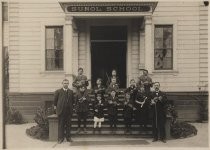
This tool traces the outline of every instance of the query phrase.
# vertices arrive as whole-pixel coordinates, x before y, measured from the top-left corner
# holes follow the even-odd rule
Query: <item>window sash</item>
[[[173,25],[155,25],[154,40],[154,69],[157,70],[172,70],[173,68]]]
[[[63,62],[63,26],[47,26],[45,30],[45,69],[49,71],[58,70],[63,70],[64,67]]]

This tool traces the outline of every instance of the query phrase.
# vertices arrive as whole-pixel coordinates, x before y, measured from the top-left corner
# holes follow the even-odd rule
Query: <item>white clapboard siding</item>
[[[199,67],[200,67],[200,37],[200,3],[198,2],[159,2],[153,16],[154,16],[155,20],[164,20],[166,23],[168,19],[170,22],[171,20],[175,22],[177,31],[176,33],[176,42],[173,44],[176,44],[176,49],[177,61],[176,59],[177,67],[177,72],[165,73],[152,73],[153,80],[161,82],[161,87],[167,91],[198,91],[199,79],[200,71]],[[207,29],[206,27],[202,27],[202,29]],[[207,61],[201,61],[205,63]],[[206,48],[204,45],[202,47]],[[204,41],[201,42],[205,43]]]
[[[41,59],[45,56],[41,56],[41,52],[43,49],[41,48],[42,42],[42,26],[46,21],[48,25],[52,22],[59,22],[64,21],[65,14],[56,0],[48,1],[25,1],[19,0],[18,2],[9,2],[9,32],[10,60],[10,76],[11,80],[10,85],[10,92],[44,92],[52,91],[51,88],[57,87],[61,85],[60,82],[64,77],[64,73],[58,73],[60,74],[52,73],[41,73]],[[48,88],[48,90],[45,86],[44,91],[41,87],[44,83]],[[27,88],[27,90],[24,90],[26,85],[31,85],[31,88]],[[51,23],[55,26],[56,24]],[[38,83],[40,85],[38,88]]]
[[[202,87],[208,86],[208,10],[206,6],[205,8],[201,2],[199,9],[200,18],[199,23],[199,32],[200,38],[199,43],[200,49],[199,53],[200,52],[199,58],[200,56],[199,63],[200,64],[199,67],[200,67],[199,74],[199,83],[201,87],[204,86]]]
[[[5,39],[9,40],[10,56],[10,92],[50,92],[61,86],[60,81],[65,77],[64,72],[57,73],[55,72],[42,72],[42,46],[43,33],[41,26],[44,22],[63,22],[65,25],[65,15],[57,0],[33,0],[29,1],[23,0],[9,2],[9,9],[8,36],[6,36],[7,28],[4,29]],[[164,20],[168,20],[176,22],[176,41],[175,43],[177,59],[177,69],[175,72],[163,73],[152,73],[153,80],[161,82],[161,87],[166,91],[198,91],[198,85],[202,82],[207,82],[207,66],[208,62],[207,51],[207,37],[208,39],[207,30],[207,10],[201,2],[163,2],[159,1],[152,18],[160,21]],[[131,40],[129,54],[131,65],[130,64],[131,78],[137,79],[139,75],[139,63],[144,62],[144,49],[144,30],[139,37],[139,21],[134,21],[131,25]],[[78,43],[73,43],[78,45],[78,60],[76,61],[75,53],[73,56],[74,60],[73,61],[74,65],[84,68],[85,74],[87,71],[87,49],[88,45],[87,38],[87,30],[85,21],[79,21],[78,26]]]
[[[20,90],[20,85],[19,81],[20,77],[19,58],[19,48],[18,44],[19,40],[18,38],[19,30],[19,21],[18,16],[19,6],[17,2],[13,1],[14,2],[10,2],[8,6],[9,8],[8,16],[9,18],[8,26],[9,26],[8,32],[9,36],[9,58],[9,64],[14,67],[9,68],[10,79],[9,82],[10,92],[19,92]],[[16,56],[16,58],[12,58],[13,55],[11,54],[15,54]],[[17,18],[15,19],[13,21],[13,18]],[[12,10],[14,11],[11,11]]]

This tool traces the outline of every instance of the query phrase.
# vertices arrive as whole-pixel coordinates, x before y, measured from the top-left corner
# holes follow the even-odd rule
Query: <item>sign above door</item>
[[[153,13],[157,5],[157,2],[60,2],[60,4],[65,13],[71,14],[94,13],[96,13],[95,12],[104,14],[109,13],[137,13],[139,14],[140,12],[145,13]]]

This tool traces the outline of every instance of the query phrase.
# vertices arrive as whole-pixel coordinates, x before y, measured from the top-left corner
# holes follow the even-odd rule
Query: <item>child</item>
[[[149,113],[149,99],[146,94],[144,90],[144,87],[141,87],[137,94],[135,102],[135,108],[137,109],[136,112],[136,121],[140,124],[138,125],[143,125],[146,129]]]
[[[118,109],[119,103],[118,98],[116,94],[116,91],[113,89],[112,89],[110,94],[108,98],[107,99],[107,111],[109,120],[112,133],[114,133],[114,130],[116,130],[117,120]]]
[[[96,82],[96,85],[93,92],[94,92],[94,94],[98,93],[99,91],[101,94],[105,94],[105,88],[102,84],[102,79],[100,78],[98,78]]]
[[[130,80],[130,85],[125,91],[125,93],[128,93],[129,91],[131,99],[133,102],[135,101],[138,90],[136,86],[135,80],[133,79]]]
[[[79,90],[80,85],[81,86],[85,86],[86,89],[89,84],[86,76],[84,75],[83,74],[83,68],[79,68],[78,71],[78,76],[76,76],[72,84],[72,86],[76,88],[76,92],[80,91]]]
[[[88,115],[89,107],[89,103],[90,99],[87,93],[86,88],[84,85],[80,87],[75,99],[76,100],[75,107],[77,108],[75,108],[78,118],[78,128],[77,133],[80,133],[81,131],[81,120],[83,120],[83,124],[84,126],[83,130],[86,134],[86,122]]]
[[[112,73],[111,77],[108,77],[107,86],[108,87],[110,85],[111,81],[112,78],[116,78],[116,82],[118,85],[119,87],[120,85],[120,81],[118,76],[117,75],[117,71],[114,69],[113,68],[111,75]],[[107,74],[107,76],[108,76],[108,75]]]
[[[94,113],[94,128],[93,133],[95,133],[95,129],[96,129],[98,123],[99,134],[100,132],[101,134],[101,123],[104,122],[104,104],[105,106],[104,102],[103,93],[102,95],[99,91],[98,93],[96,93],[95,97],[95,101],[93,105]]]
[[[132,122],[133,114],[133,100],[132,102],[131,96],[129,92],[125,93],[125,98],[123,111],[124,115],[124,119],[125,125],[126,128],[125,133],[129,133],[130,131],[131,126]]]
[[[116,79],[114,76],[111,80],[111,82],[107,89],[107,93],[110,94],[113,89],[114,89],[117,94],[119,91],[119,86],[116,81]]]

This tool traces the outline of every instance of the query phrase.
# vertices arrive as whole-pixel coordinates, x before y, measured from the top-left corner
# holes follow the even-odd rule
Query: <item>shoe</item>
[[[165,143],[166,143],[166,140],[165,139],[161,139],[162,142]]]
[[[74,141],[70,138],[65,139],[69,142],[73,142]]]
[[[154,142],[159,141],[157,139],[153,139],[152,142]]]
[[[58,139],[58,144],[61,144],[64,140],[65,139],[60,139],[59,141]]]
[[[76,132],[78,134],[81,132],[81,128],[78,128]]]

